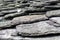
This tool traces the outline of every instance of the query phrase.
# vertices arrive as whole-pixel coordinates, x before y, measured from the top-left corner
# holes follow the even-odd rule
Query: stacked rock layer
[[[19,0],[21,1],[18,0],[18,4],[17,2],[13,4],[11,3],[12,4],[7,4],[5,5],[6,4],[1,4],[0,7],[0,40],[60,40],[60,1],[58,0]]]

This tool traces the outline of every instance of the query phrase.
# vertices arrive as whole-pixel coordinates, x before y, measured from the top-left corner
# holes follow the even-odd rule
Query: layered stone
[[[56,28],[55,26],[51,25],[44,21],[43,22],[39,22],[30,24],[23,24],[16,26],[17,31],[20,35],[25,36],[37,36],[44,35],[53,34],[60,33],[60,29],[59,31],[60,28]]]

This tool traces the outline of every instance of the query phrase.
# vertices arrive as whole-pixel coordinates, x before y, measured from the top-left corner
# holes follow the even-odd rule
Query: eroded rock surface
[[[17,17],[12,20],[13,25],[14,24],[18,24],[21,23],[19,24],[24,23],[29,23],[39,21],[49,19],[44,15],[30,15],[28,16]]]
[[[60,40],[60,0],[2,0],[0,3],[0,40]]]
[[[38,23],[28,24],[23,24],[16,26],[18,33],[23,36],[35,36],[44,35],[51,34],[60,33],[60,29],[59,31],[60,28],[57,28],[52,25],[47,24],[49,23],[43,22],[36,22]]]

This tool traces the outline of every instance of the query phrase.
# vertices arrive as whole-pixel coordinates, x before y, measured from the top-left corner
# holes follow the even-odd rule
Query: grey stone
[[[13,13],[18,11],[15,9],[13,10],[2,11],[2,13]]]
[[[0,40],[59,40],[60,38],[60,36],[48,37],[44,37],[40,38],[42,37],[37,38],[33,38],[23,37],[17,36],[13,37],[13,36],[9,38],[0,38]]]
[[[25,23],[29,23],[37,21],[40,21],[48,19],[45,15],[31,15],[27,16],[23,16],[14,18],[11,23],[17,25],[15,24]]]
[[[50,20],[49,20],[46,22],[50,25],[52,25],[56,27],[60,27],[60,24],[54,22]]]
[[[10,5],[6,5],[9,7],[15,7],[15,4],[8,4]]]
[[[0,40],[19,40],[24,39],[22,37],[18,36],[17,35],[16,29],[3,29],[5,30],[0,30]]]
[[[5,15],[3,18],[6,19],[12,18],[12,19],[16,17],[18,17],[24,15],[22,16],[29,15],[43,15],[47,12],[42,12],[32,13],[28,13],[20,12],[18,9],[18,13],[13,13]]]
[[[3,4],[0,4],[0,40],[60,40],[60,17],[53,17],[53,16],[60,16],[60,13],[59,12],[60,10],[57,10],[57,9],[60,9],[60,4],[59,3],[60,1],[57,0],[13,0],[13,2],[10,2],[10,0],[0,0],[0,1],[4,1],[4,3],[3,2],[0,2],[0,3],[3,3]],[[21,2],[19,4],[15,4],[14,2],[18,1],[18,2]],[[22,36],[27,36],[27,37],[22,37]],[[4,5],[8,3],[8,5]],[[31,38],[29,37],[28,36],[31,36]],[[33,35],[35,38],[32,37]],[[48,38],[47,35],[49,35]],[[10,5],[9,3],[11,3]],[[12,3],[14,3],[13,5]],[[46,11],[48,12],[46,13]],[[9,2],[6,2],[9,1]],[[4,3],[6,3],[4,4]],[[18,12],[16,13],[16,12]],[[49,19],[47,20],[47,19]],[[43,36],[43,35],[45,35]],[[12,1],[12,0],[11,0]],[[48,17],[49,17],[49,18]],[[19,34],[19,35],[18,35]],[[51,36],[50,36],[51,35]],[[38,37],[37,37],[38,36]],[[42,36],[42,37],[41,36]],[[44,37],[45,36],[45,37]]]
[[[40,8],[30,7],[25,7],[26,10],[24,11],[27,13],[39,12],[44,12],[49,10],[44,8]]]
[[[60,17],[52,17],[54,18],[50,18],[50,20],[56,23],[60,24]]]
[[[11,26],[11,21],[1,21],[0,24],[0,28],[12,27]]]
[[[4,39],[1,38],[0,40],[59,40],[60,38],[60,36],[54,36],[56,37],[52,37],[40,38],[25,38],[15,37]]]
[[[9,14],[18,12],[15,10],[11,10],[9,11],[2,11],[0,14],[0,16],[3,16]]]
[[[29,24],[23,24],[16,26],[17,31],[20,35],[25,36],[38,36],[42,35],[53,34],[60,33],[60,29],[59,31],[60,28],[56,28],[55,26],[51,25],[50,25],[44,21],[41,22],[40,22]]]
[[[20,12],[22,13],[13,13],[5,15],[3,18],[4,19],[11,20],[16,17],[23,15],[25,13]],[[10,18],[11,18],[12,19],[10,19]]]
[[[12,18],[13,20],[13,18],[18,16],[22,14],[18,13],[10,13],[12,14],[8,14],[3,17],[5,19],[7,19]]]
[[[40,8],[38,7],[43,7],[45,5],[42,5],[47,3],[39,2],[32,2],[34,3],[30,4],[30,6]]]
[[[16,39],[20,38],[18,37],[13,37],[17,35],[16,29],[6,29],[4,30],[0,30],[0,40],[11,40],[15,38]]]
[[[51,11],[47,11],[46,16],[49,17],[56,16],[60,16],[60,10],[53,10]]]
[[[13,36],[7,37],[1,36],[0,40],[28,40],[19,36]]]
[[[22,4],[24,3],[20,4],[19,5],[19,6],[16,5],[17,8],[23,8],[31,6],[30,5],[30,3]]]
[[[15,17],[21,16],[24,15],[22,16],[27,15],[25,12],[25,10],[19,9],[17,9],[17,13],[10,13],[4,16],[3,18],[6,19],[12,18],[13,19]]]
[[[43,15],[47,13],[45,12],[38,12],[34,13],[29,13],[29,15]]]
[[[2,11],[4,10],[8,10],[17,9],[14,7],[6,7],[5,9],[3,6],[0,10]]]
[[[39,8],[42,7],[50,5],[52,3],[44,2],[37,2],[35,1],[31,3],[30,6]]]
[[[24,40],[60,40],[60,36],[55,36],[53,37],[45,37],[33,38],[21,38]]]
[[[11,36],[17,35],[16,29],[7,29],[3,30],[0,30],[0,35]]]

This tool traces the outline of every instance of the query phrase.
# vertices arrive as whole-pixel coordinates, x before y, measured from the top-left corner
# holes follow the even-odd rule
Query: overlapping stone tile
[[[14,24],[26,23],[32,23],[30,22],[40,21],[48,19],[45,15],[30,15],[28,16],[23,16],[14,18],[11,23]]]
[[[60,18],[56,16],[60,16],[60,12],[59,14],[60,8],[60,4],[59,6],[60,1],[56,0],[16,0],[21,2],[19,3],[21,4],[10,4],[3,6],[5,5],[1,5],[0,8],[1,6],[0,11],[0,29],[1,27],[0,32],[0,40],[59,40],[60,36],[60,23],[59,24],[60,19],[59,21]],[[33,36],[37,38],[35,38],[31,38],[33,37],[29,38],[23,37],[20,36]],[[44,35],[46,36],[42,38],[40,37],[38,39],[37,36],[40,36],[41,36]],[[47,37],[46,35],[51,35],[54,37],[49,37],[51,36]],[[54,36],[55,33],[55,38]],[[59,36],[56,35],[58,35],[59,33]]]
[[[11,21],[4,21],[0,22],[0,28],[12,27],[11,26]]]
[[[51,25],[50,26],[47,22],[43,21],[41,22],[40,22],[29,24],[23,24],[16,26],[17,31],[20,35],[25,36],[38,36],[42,35],[53,34],[60,33],[60,29],[59,31],[60,28],[56,28],[55,26]]]
[[[52,11],[47,11],[46,16],[48,17],[59,16],[60,16],[60,10],[54,10]]]
[[[60,24],[60,17],[52,17],[54,18],[50,18],[50,20],[56,23]]]
[[[16,29],[7,29],[3,30],[0,30],[0,35],[11,36],[17,35]]]

